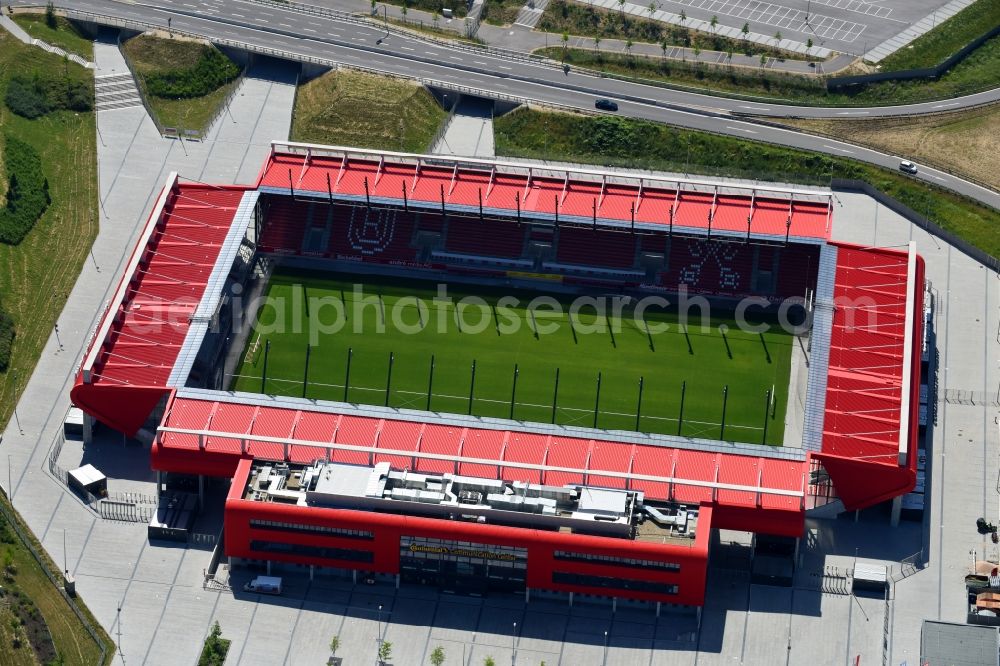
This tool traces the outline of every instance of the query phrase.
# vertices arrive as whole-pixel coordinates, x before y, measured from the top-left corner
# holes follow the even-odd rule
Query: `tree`
[[[734,54],[732,47],[730,46],[727,50],[727,63],[730,69],[732,68],[732,62],[733,52]]]
[[[595,50],[599,52],[599,47],[601,40],[600,36],[595,36],[594,39]]]
[[[371,0],[370,4],[371,8],[371,14],[372,16],[376,15],[377,11],[376,6],[376,0]]]
[[[718,24],[718,17],[714,14],[711,19],[710,24],[714,35],[716,33],[716,29]]]
[[[651,20],[653,20],[653,15],[655,12],[657,8],[656,2],[651,0],[647,8],[649,13],[650,19]]]
[[[631,38],[627,38],[625,45],[626,54],[627,54],[630,59],[631,57],[631,51],[633,44],[633,42]]]
[[[443,649],[441,646],[437,646],[432,652],[430,656],[430,661],[433,666],[442,666],[445,660],[445,654]]]
[[[494,659],[490,656],[488,656],[484,659],[483,666],[496,666]]]
[[[700,47],[696,44],[695,44],[693,48],[693,54],[697,62],[698,59],[699,61],[699,58],[701,51]]]
[[[777,47],[782,38],[781,32],[777,31],[774,36],[775,41],[776,43],[776,47]]]
[[[624,7],[626,3],[626,0],[618,0],[619,7],[620,9],[620,13],[624,24],[625,19],[624,14]]]
[[[45,22],[48,27],[52,29],[57,29],[57,23],[54,6],[52,0],[49,0],[46,5],[45,12]]]
[[[408,12],[408,8],[405,2],[405,0],[401,8],[401,13],[403,17],[403,22],[406,23],[406,19]]]
[[[380,644],[378,650],[378,659],[380,663],[384,665],[391,659],[392,653],[392,643],[384,640]]]
[[[665,61],[667,50],[669,45],[667,39],[664,38],[661,42],[660,44],[662,53],[662,57]]]
[[[767,57],[765,53],[761,53],[760,58],[760,66],[762,70],[767,61]]]
[[[332,655],[334,655],[339,647],[339,636],[336,635],[331,638],[329,645],[330,650]]]
[[[812,38],[808,38],[806,43],[807,49],[811,49],[812,48],[814,43],[813,42]]]
[[[685,10],[682,9],[680,15],[680,22],[683,24],[686,20],[686,14]]]
[[[745,22],[741,30],[744,39],[747,39],[750,29],[749,23]]]
[[[561,36],[561,40],[563,45],[563,59],[565,59],[566,51],[568,47],[569,36],[568,32],[564,31]]]
[[[439,24],[440,19],[440,15],[438,11],[433,12],[433,21],[436,28]]]

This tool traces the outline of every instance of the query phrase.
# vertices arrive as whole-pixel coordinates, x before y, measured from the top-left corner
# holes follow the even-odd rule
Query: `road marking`
[[[402,46],[401,45],[401,50],[412,51],[414,51],[414,49],[410,47]]]
[[[852,151],[842,148],[825,144],[824,143],[823,147],[833,150],[849,154],[853,154],[853,151]]]
[[[727,128],[732,130],[737,131],[745,132],[751,134],[757,134],[757,132],[749,129],[731,126],[726,126]]]
[[[870,113],[867,111],[847,111],[843,112],[838,112],[837,115],[867,115]]]
[[[934,109],[944,108],[954,106],[956,106],[960,104],[959,102],[951,102],[953,103],[943,104],[938,105],[931,107]]]
[[[286,27],[290,28],[293,27],[289,24],[283,23],[278,23],[278,25],[282,27]]]
[[[740,108],[752,110],[759,111],[770,111],[770,109],[766,107],[743,106],[742,106],[738,107]]]
[[[231,15],[235,17],[244,18],[246,16],[238,13],[232,13]]]
[[[475,64],[483,65],[487,65],[488,63],[484,61],[474,61]]]
[[[929,174],[931,177],[941,182],[946,182],[946,179],[940,177],[932,174]]]
[[[308,28],[303,28],[301,29],[305,32],[314,33],[314,34],[318,31]]]
[[[498,67],[501,69],[510,71],[512,69],[511,67],[503,66],[502,65]]]

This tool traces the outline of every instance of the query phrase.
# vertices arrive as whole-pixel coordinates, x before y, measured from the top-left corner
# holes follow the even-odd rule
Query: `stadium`
[[[430,585],[455,592],[607,597],[656,604],[703,606],[712,530],[729,529],[755,533],[754,573],[769,581],[789,581],[807,513],[852,510],[888,503],[894,521],[918,479],[921,383],[926,364],[923,262],[913,245],[887,249],[831,242],[834,197],[812,190],[627,175],[612,172],[275,142],[254,186],[220,187],[169,177],[84,356],[71,397],[88,419],[148,442],[158,491],[203,490],[206,477],[230,481],[224,512],[224,556],[251,567],[308,566],[308,571]]]

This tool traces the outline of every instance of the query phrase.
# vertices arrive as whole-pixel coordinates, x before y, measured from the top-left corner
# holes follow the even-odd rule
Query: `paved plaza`
[[[48,473],[46,459],[59,437],[75,369],[88,337],[168,173],[211,183],[253,183],[272,139],[288,137],[295,76],[282,65],[260,60],[250,72],[228,110],[203,143],[162,139],[141,107],[98,112],[101,228],[94,250],[58,322],[64,350],[51,338],[17,408],[22,433],[13,420],[4,434],[4,453],[10,455],[14,504],[57,564],[66,561],[83,599],[120,646],[123,664],[195,664],[203,637],[216,619],[232,643],[227,665],[325,664],[330,637],[339,635],[345,665],[373,663],[378,635],[392,643],[395,666],[425,664],[435,646],[445,649],[447,664],[480,665],[489,656],[498,664],[549,665],[802,664],[882,663],[917,663],[921,619],[964,621],[965,599],[962,578],[972,550],[996,558],[998,549],[976,533],[975,518],[999,519],[997,397],[1000,374],[1000,283],[996,274],[861,194],[837,193],[833,238],[870,245],[901,246],[913,239],[925,260],[936,303],[935,323],[939,350],[937,421],[929,454],[928,517],[893,529],[881,510],[808,523],[793,588],[750,585],[747,571],[749,534],[722,532],[714,543],[706,606],[699,617],[691,610],[665,608],[658,618],[653,609],[577,599],[571,609],[566,600],[505,595],[482,598],[445,595],[424,587],[395,587],[390,579],[366,586],[329,572],[310,579],[307,568],[283,570],[287,588],[282,597],[263,597],[239,591],[252,572],[230,571],[233,592],[203,588],[211,550],[147,542],[145,525],[102,520]],[[91,446],[68,440],[59,450],[58,463],[66,469],[90,461],[107,473],[112,492],[154,493],[146,447],[104,431]],[[895,563],[924,549],[929,565],[895,583],[889,600],[847,595],[841,583],[856,561]],[[120,74],[125,66],[114,44],[96,44],[97,76]],[[209,509],[196,526],[198,532],[217,533],[225,487],[211,486]],[[974,404],[950,402],[944,398],[959,389],[979,396]]]

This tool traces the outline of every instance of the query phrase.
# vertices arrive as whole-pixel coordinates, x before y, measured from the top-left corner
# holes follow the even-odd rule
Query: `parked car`
[[[917,166],[913,163],[906,160],[902,160],[899,164],[899,169],[904,172],[912,174],[917,174],[918,170]]]
[[[244,591],[262,594],[280,595],[282,592],[282,578],[269,576],[258,576],[253,579],[244,585]]]
[[[598,109],[608,111],[618,111],[618,104],[610,99],[602,98],[595,101],[595,107]]]

